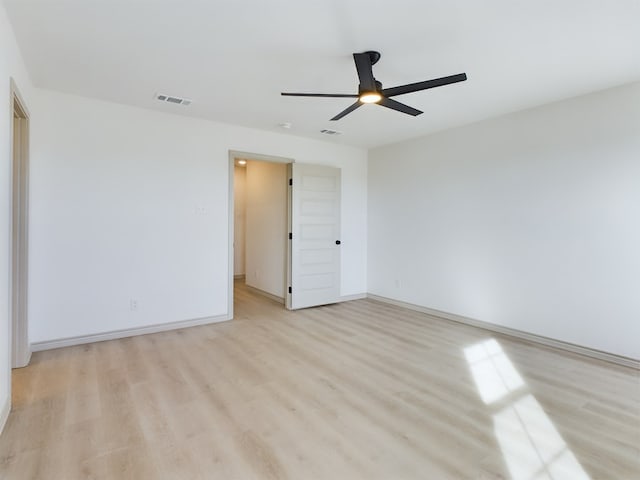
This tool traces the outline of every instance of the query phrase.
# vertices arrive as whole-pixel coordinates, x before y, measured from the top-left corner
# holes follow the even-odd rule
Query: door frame
[[[234,310],[233,306],[234,300],[234,222],[235,213],[234,209],[235,165],[235,160],[240,159],[288,164],[287,170],[288,178],[291,178],[291,164],[295,163],[295,160],[291,158],[246,152],[234,150],[229,150],[228,155],[229,160],[228,165],[228,176],[229,180],[228,193],[228,300],[227,315],[229,320],[233,319],[234,315]],[[290,309],[291,299],[286,286],[290,285],[291,277],[291,243],[287,242],[285,277],[285,307]],[[286,235],[291,231],[292,220],[291,215],[291,189],[288,187],[287,204],[287,231],[282,233]]]
[[[29,179],[29,144],[30,116],[24,100],[13,78],[10,78],[10,131],[11,153],[11,203],[10,242],[10,266],[11,272],[9,285],[10,311],[11,364],[13,368],[23,367],[29,364],[31,353],[28,335],[28,223]]]

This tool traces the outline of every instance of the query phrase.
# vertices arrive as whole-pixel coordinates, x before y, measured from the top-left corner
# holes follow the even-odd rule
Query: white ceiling
[[[372,147],[629,82],[640,80],[640,0],[398,0],[392,1],[367,0],[4,0],[31,77],[37,86],[147,108],[359,146]],[[376,105],[365,105],[338,122],[328,120],[351,103],[351,99],[333,99],[280,97],[280,91],[357,93],[357,77],[351,53],[377,49],[383,54],[373,73],[387,87],[465,72],[469,81],[395,98],[426,113],[414,118]],[[152,98],[155,91],[194,99],[190,107],[160,103]],[[343,131],[341,136],[327,137],[318,132],[325,127]],[[285,132],[276,125],[290,121],[294,126]]]

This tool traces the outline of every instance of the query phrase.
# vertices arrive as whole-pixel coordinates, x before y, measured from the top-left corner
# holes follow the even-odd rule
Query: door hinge
[[[292,292],[292,288],[290,285],[288,288],[288,293],[291,294]]]
[[[291,240],[293,238],[292,233],[289,233],[288,236],[289,239]]]
[[[293,184],[293,180],[291,177],[289,180],[289,185],[292,186]]]

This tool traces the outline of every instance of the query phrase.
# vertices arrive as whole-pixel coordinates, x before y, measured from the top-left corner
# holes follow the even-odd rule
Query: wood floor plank
[[[237,283],[235,321],[36,353],[30,366],[13,372],[13,409],[0,440],[0,480],[171,479],[334,479],[595,479],[635,480],[640,477],[640,372],[377,302],[362,300],[293,312]]]

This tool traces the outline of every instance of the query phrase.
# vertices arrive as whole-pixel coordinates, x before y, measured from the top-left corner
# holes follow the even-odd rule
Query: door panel
[[[294,163],[292,167],[291,206],[292,237],[291,242],[291,292],[288,304],[292,310],[337,302],[340,296],[340,245],[335,243],[340,239],[340,169],[329,167]]]

